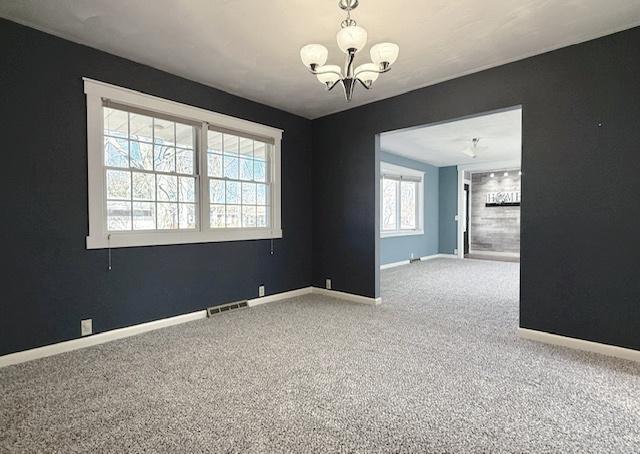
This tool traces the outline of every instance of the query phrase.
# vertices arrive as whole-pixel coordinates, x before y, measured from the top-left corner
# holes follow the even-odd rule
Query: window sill
[[[403,231],[385,232],[381,232],[380,234],[380,239],[389,238],[407,236],[412,236],[421,235],[425,234],[423,230],[416,230],[414,231]]]
[[[146,232],[135,233],[135,232],[112,233],[110,239],[106,236],[88,236],[86,239],[86,245],[87,249],[96,249],[152,246],[218,242],[270,239],[277,238],[282,238],[282,229],[223,229],[216,231],[209,231],[203,232],[199,231],[183,232],[150,233]]]

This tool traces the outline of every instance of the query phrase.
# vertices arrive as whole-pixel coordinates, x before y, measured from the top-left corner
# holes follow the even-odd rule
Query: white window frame
[[[83,77],[87,105],[87,134],[89,235],[86,239],[86,248],[91,249],[215,242],[281,238],[283,234],[281,227],[281,142],[283,130],[157,97]],[[103,133],[103,99],[135,108],[201,123],[197,156],[199,170],[207,167],[207,127],[211,126],[272,140],[273,144],[269,161],[269,226],[265,228],[209,228],[209,202],[208,181],[202,169],[197,176],[198,192],[199,225],[196,230],[148,231],[138,232],[134,231],[114,232],[107,231]]]
[[[385,162],[380,162],[380,223],[379,228],[380,234],[380,238],[385,238],[416,235],[424,235],[424,172],[422,171]],[[414,181],[420,179],[417,183],[416,206],[416,213],[417,217],[415,229],[401,229],[400,217],[401,207],[401,202],[400,185],[398,185],[398,190],[396,194],[396,224],[397,228],[394,230],[383,230],[382,221],[383,205],[384,201],[382,192],[383,188],[382,182],[385,175],[392,175],[399,178],[401,182],[403,177],[407,177]]]

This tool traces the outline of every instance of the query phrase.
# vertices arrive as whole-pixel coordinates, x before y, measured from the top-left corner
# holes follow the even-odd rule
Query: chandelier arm
[[[311,73],[315,75],[331,74],[335,74],[338,75],[341,80],[344,76],[339,72],[331,70],[327,71],[317,71],[313,69],[309,68],[308,68]]]
[[[391,66],[386,66],[385,68],[377,70],[366,69],[358,71],[354,74],[354,77],[357,77],[359,73],[360,74],[364,72],[371,72],[381,74],[388,72],[391,68]]]
[[[368,84],[359,78],[356,77],[356,79],[365,89],[370,90],[372,88],[372,84]]]
[[[334,87],[340,83],[344,82],[341,80],[343,79],[339,79],[329,86],[327,86],[327,91],[329,91],[333,90]]]

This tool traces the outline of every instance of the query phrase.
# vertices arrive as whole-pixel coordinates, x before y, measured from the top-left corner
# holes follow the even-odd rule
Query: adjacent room
[[[144,1],[0,0],[0,21],[4,197],[2,297],[0,301],[0,453],[174,453],[360,452],[365,453],[640,453],[640,281],[637,276],[640,170],[638,155],[640,112],[640,3],[636,0],[549,2],[544,0],[436,1],[334,0],[305,2],[244,0]]]

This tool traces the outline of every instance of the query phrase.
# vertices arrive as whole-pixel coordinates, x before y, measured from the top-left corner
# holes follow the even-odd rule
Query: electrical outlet
[[[413,251],[410,255],[410,259],[413,260],[414,259],[414,255]]]
[[[86,320],[81,320],[81,336],[85,336],[93,334],[92,333],[92,319],[84,319]]]
[[[326,289],[329,289],[329,291],[332,287],[331,279],[326,279]]]
[[[454,254],[458,254],[458,250],[456,247],[454,250]]]
[[[266,296],[265,295],[265,289],[264,285],[260,285],[258,290],[259,296],[260,297]]]

